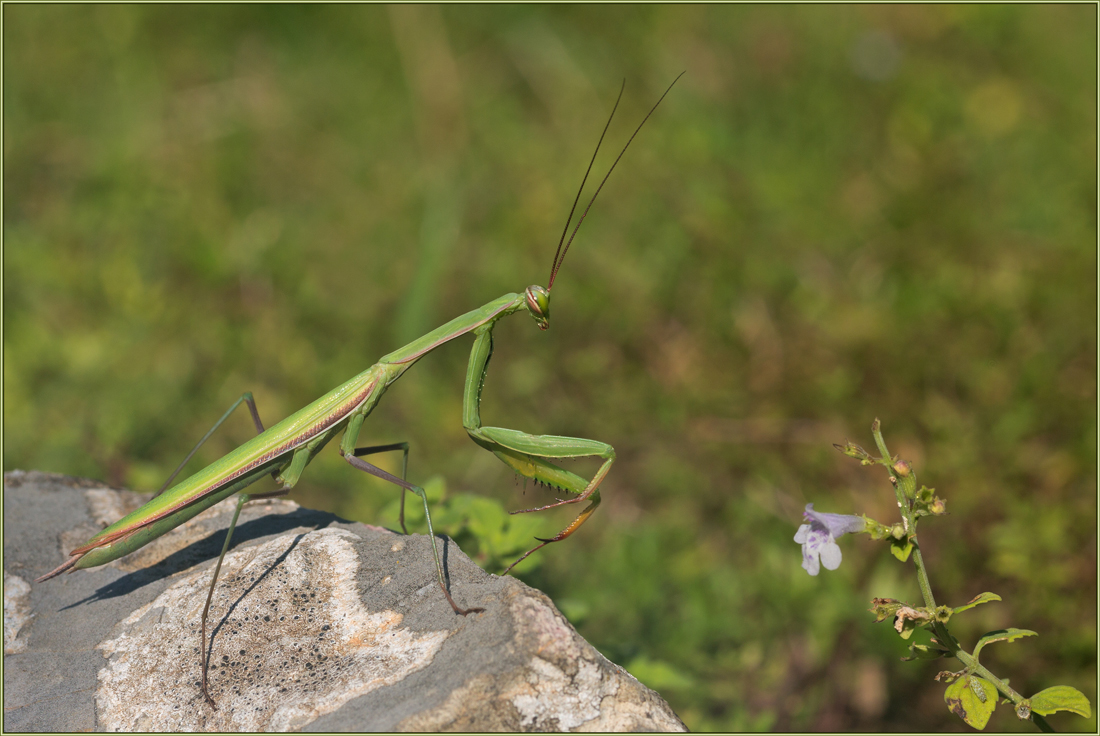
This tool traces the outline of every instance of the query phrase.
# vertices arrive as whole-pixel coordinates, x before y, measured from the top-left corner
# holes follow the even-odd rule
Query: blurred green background
[[[880,416],[888,444],[948,501],[949,516],[924,523],[921,540],[939,603],[958,605],[987,589],[1006,599],[960,616],[951,629],[969,646],[987,629],[1024,626],[1041,637],[989,648],[982,661],[1024,693],[1068,683],[1096,699],[1096,581],[1096,7],[1091,5],[931,6],[56,6],[4,6],[4,220],[3,325],[4,468],[42,469],[153,489],[242,390],[253,390],[266,423],[277,421],[424,332],[499,295],[546,281],[557,236],[622,78],[627,90],[596,168],[600,176],[633,128],[677,73],[686,73],[635,141],[589,215],[555,285],[551,329],[541,334],[525,315],[500,323],[481,411],[487,424],[609,441],[618,451],[598,513],[568,541],[539,552],[519,575],[549,593],[591,643],[662,693],[692,730],[968,730],[945,709],[934,674],[954,662],[904,663],[905,644],[866,612],[874,595],[920,601],[913,573],[865,536],[844,538],[842,568],[810,579],[792,540],[804,506],[895,521],[894,496],[882,470],[863,468],[831,447],[848,439],[871,448],[870,421]],[[389,392],[362,431],[361,443],[411,442],[411,480],[429,485],[450,531],[497,573],[496,556],[465,513],[486,498],[490,511],[549,503],[547,492],[521,483],[461,430],[461,395],[470,341],[461,339],[424,359]],[[310,466],[292,499],[366,522],[394,524],[394,488],[354,472],[330,448]],[[208,463],[253,433],[241,412],[199,454]],[[550,535],[573,518],[564,511],[512,519]],[[1056,729],[1094,731],[1098,724],[1065,713],[1051,718]],[[1003,708],[990,728],[1032,730]]]

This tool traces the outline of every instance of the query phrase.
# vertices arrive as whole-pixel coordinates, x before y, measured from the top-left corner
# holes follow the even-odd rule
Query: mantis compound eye
[[[548,330],[549,322],[549,291],[543,287],[538,285],[532,285],[527,288],[525,293],[527,306],[529,311],[541,330]]]

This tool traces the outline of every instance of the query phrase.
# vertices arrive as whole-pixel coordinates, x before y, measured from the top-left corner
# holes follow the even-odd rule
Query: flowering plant
[[[803,514],[810,523],[801,525],[793,540],[803,545],[803,560],[802,567],[812,576],[816,576],[820,570],[820,564],[824,564],[827,570],[836,570],[841,563],[842,553],[835,539],[843,534],[864,531],[866,523],[862,517],[846,515],[813,512],[813,503],[808,503]]]
[[[1070,686],[1056,686],[1045,689],[1027,698],[1011,688],[1007,679],[1000,679],[979,662],[980,650],[994,642],[1008,642],[1038,634],[1029,630],[1012,628],[990,632],[981,637],[970,653],[949,632],[947,625],[952,616],[984,603],[1001,600],[1000,596],[986,592],[957,607],[936,604],[928,579],[928,573],[917,539],[917,524],[923,516],[939,516],[946,513],[946,502],[935,496],[934,489],[916,486],[916,475],[910,463],[888,453],[877,418],[871,426],[880,457],[874,457],[862,448],[850,442],[834,446],[846,455],[860,460],[862,465],[882,465],[887,469],[902,517],[900,522],[887,526],[866,517],[816,512],[808,503],[803,515],[808,522],[799,527],[794,540],[802,545],[803,567],[810,575],[817,576],[822,565],[830,571],[840,566],[842,555],[836,539],[846,533],[867,532],[873,539],[889,541],[893,555],[903,562],[913,557],[924,604],[916,607],[894,599],[874,598],[871,610],[878,622],[892,617],[897,634],[907,641],[915,630],[923,628],[934,633],[930,645],[910,644],[910,655],[902,660],[956,658],[963,667],[957,671],[941,671],[934,679],[948,683],[944,697],[949,709],[974,728],[983,730],[998,703],[1012,704],[1019,719],[1030,720],[1043,731],[1052,730],[1043,716],[1062,710],[1091,718],[1091,703],[1081,692]]]

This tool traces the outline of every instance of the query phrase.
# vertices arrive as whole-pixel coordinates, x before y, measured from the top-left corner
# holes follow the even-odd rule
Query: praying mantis
[[[437,546],[425,489],[406,480],[409,448],[406,442],[356,448],[361,427],[388,387],[421,358],[441,345],[469,333],[474,337],[464,389],[463,425],[473,441],[493,454],[520,475],[572,495],[546,505],[510,513],[529,513],[587,501],[588,505],[557,535],[543,539],[509,566],[503,574],[538,549],[571,536],[600,505],[600,487],[616,457],[612,445],[592,439],[531,434],[506,428],[481,425],[480,401],[493,348],[492,330],[501,319],[526,309],[541,331],[549,328],[549,294],[571,244],[601,189],[639,131],[683,73],[667,88],[628,139],[569,234],[569,228],[594,161],[622,97],[625,81],[597,144],[568,217],[554,257],[547,286],[531,285],[522,293],[509,293],[450,321],[409,344],[383,357],[374,365],[273,426],[264,429],[252,393],[243,393],[198,443],[152,499],[70,552],[67,561],[36,580],[36,584],[65,573],[106,564],[138,549],[234,494],[240,494],[210,585],[202,617],[200,651],[202,667],[201,691],[211,708],[218,708],[207,688],[206,624],[213,592],[241,510],[247,501],[285,495],[296,485],[308,463],[343,430],[338,452],[351,466],[401,487],[400,526],[407,535],[404,517],[405,490],[416,494],[423,503],[439,586],[455,613],[463,616],[485,610],[478,607],[460,608],[448,590]],[[168,489],[169,485],[203,443],[243,403],[247,404],[258,434],[223,457]],[[551,460],[596,457],[603,463],[589,480],[555,465]],[[401,450],[403,454],[402,476],[398,477],[365,460],[364,456]],[[277,490],[246,494],[244,490],[267,474],[280,485]]]

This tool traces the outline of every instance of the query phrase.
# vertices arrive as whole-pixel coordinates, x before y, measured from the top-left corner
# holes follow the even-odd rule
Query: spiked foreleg
[[[533,552],[547,544],[565,539],[590,517],[600,502],[599,487],[615,459],[615,451],[611,445],[591,439],[530,434],[511,429],[481,426],[479,406],[492,350],[492,322],[474,330],[476,336],[469,363],[464,399],[464,425],[471,438],[478,444],[494,453],[499,459],[521,475],[574,494],[573,498],[561,499],[542,507],[518,510],[510,513],[527,513],[590,500],[589,504],[570,525],[557,535],[549,539],[537,538],[541,544],[530,550],[506,569],[505,573]],[[553,463],[548,459],[598,457],[605,461],[592,478],[587,480]]]

